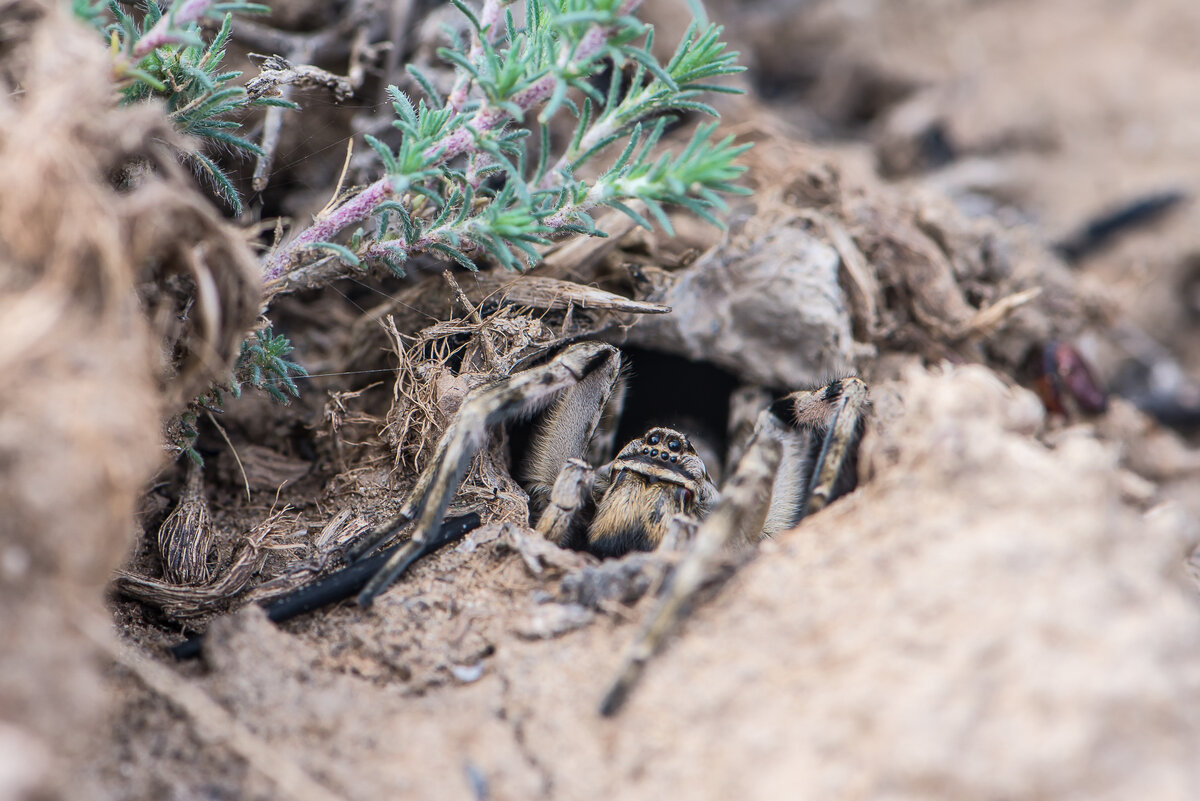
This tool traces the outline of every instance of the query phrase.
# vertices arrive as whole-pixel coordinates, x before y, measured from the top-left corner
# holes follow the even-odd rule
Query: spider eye
[[[660,441],[661,438],[659,434],[655,433],[650,435],[646,441],[651,445],[657,445]]]
[[[671,451],[679,451],[681,446],[680,442],[676,439],[672,439],[668,442],[668,446]]]

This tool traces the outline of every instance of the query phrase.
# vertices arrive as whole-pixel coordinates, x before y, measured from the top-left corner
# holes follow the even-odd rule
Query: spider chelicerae
[[[717,554],[731,542],[754,542],[792,527],[855,486],[855,452],[863,430],[868,394],[865,383],[855,377],[842,377],[816,389],[793,392],[758,412],[742,441],[734,444],[742,454],[720,490],[688,435],[672,428],[655,427],[626,444],[611,461],[598,444],[612,439],[600,430],[620,398],[621,353],[613,346],[593,341],[569,345],[546,361],[474,389],[466,397],[396,517],[368,532],[348,550],[347,561],[361,560],[401,528],[411,525],[411,536],[371,578],[357,597],[365,608],[431,543],[474,455],[485,446],[494,426],[543,413],[534,433],[524,477],[536,529],[553,542],[608,557],[652,549],[681,532],[694,531],[691,548],[631,651],[602,708],[607,714],[615,711],[689,596],[699,587]]]

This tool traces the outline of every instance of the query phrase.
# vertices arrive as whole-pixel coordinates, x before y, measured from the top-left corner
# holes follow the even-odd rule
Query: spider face
[[[686,435],[670,428],[656,427],[628,443],[611,463],[608,484],[601,486],[595,515],[587,533],[586,549],[599,555],[618,555],[634,550],[652,551],[662,542],[671,518],[677,515],[686,515],[697,519],[706,515],[717,492],[705,466]]]
[[[649,481],[657,481],[676,484],[688,490],[694,497],[703,494],[703,486],[712,484],[705,465],[685,434],[669,428],[654,427],[641,437],[630,441],[621,451],[611,465],[614,478],[618,472],[628,471],[640,475]]]

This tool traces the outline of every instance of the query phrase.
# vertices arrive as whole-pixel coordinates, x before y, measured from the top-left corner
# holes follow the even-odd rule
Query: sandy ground
[[[750,277],[762,265],[826,263],[844,316],[829,324],[836,353],[813,357],[812,373],[852,360],[871,381],[873,406],[856,492],[768,544],[703,599],[616,718],[600,718],[596,705],[653,600],[581,604],[566,588],[597,563],[577,553],[531,548],[517,521],[491,523],[418,565],[368,612],[348,603],[276,627],[253,604],[228,617],[203,616],[184,625],[210,627],[202,660],[176,665],[163,648],[181,639],[179,622],[140,602],[113,600],[114,639],[96,603],[104,579],[121,558],[120,538],[130,510],[111,506],[102,524],[109,542],[27,600],[33,581],[3,556],[4,597],[32,612],[8,622],[29,649],[7,653],[0,693],[0,799],[69,797],[138,799],[529,798],[1192,799],[1200,793],[1200,601],[1188,558],[1200,537],[1200,459],[1186,441],[1115,397],[1103,417],[1049,416],[1023,375],[1019,355],[1049,337],[1067,336],[1082,346],[1108,381],[1128,356],[1126,330],[1150,336],[1194,375],[1199,368],[1195,204],[1187,201],[1068,269],[1045,252],[1097,213],[1144,194],[1200,187],[1200,76],[1194,44],[1200,10],[1184,0],[1137,4],[1022,0],[711,4],[746,57],[753,97],[726,121],[758,138],[755,208],[784,201],[820,214],[735,222],[719,263]],[[344,507],[363,520],[395,501],[387,453],[321,443],[322,467],[312,471],[293,443],[320,427],[324,395],[263,420],[267,406],[251,398],[231,409],[228,426],[237,443],[265,448],[251,463],[252,501],[239,500],[240,477],[228,456],[214,455],[213,504],[224,558],[273,505],[279,476],[292,476],[282,500],[296,506],[270,538],[262,579],[316,553],[321,530]],[[296,329],[306,320],[312,372],[337,363],[353,314],[328,303],[318,316],[299,301],[279,311]],[[349,404],[345,444],[376,433],[390,384]],[[974,312],[1035,283],[1044,295],[1000,327],[982,325]],[[939,245],[925,272],[905,268],[910,239],[872,234],[877,221]],[[681,258],[690,233],[678,244],[625,240],[630,259]],[[861,250],[880,289],[838,283],[839,265]],[[162,518],[170,475],[140,504],[142,521]],[[743,371],[758,380],[793,369],[784,354]],[[136,481],[78,482],[85,499],[115,486],[132,499]],[[153,573],[153,546],[142,539],[126,567]],[[775,152],[803,164],[769,176]],[[941,278],[962,294],[921,292]],[[948,310],[944,327],[921,316],[931,308]],[[871,330],[862,320],[874,297],[880,305]],[[151,381],[126,364],[122,381]],[[718,357],[736,372],[737,348]]]
[[[867,443],[876,477],[867,487],[770,545],[691,618],[616,720],[596,715],[599,698],[633,632],[635,610],[602,616],[554,601],[556,570],[535,578],[492,526],[420,567],[369,614],[349,606],[277,629],[252,608],[214,627],[203,674],[185,673],[272,750],[340,797],[635,798],[963,798],[1189,798],[1200,779],[1190,755],[1200,736],[1189,701],[1200,688],[1200,609],[1182,565],[1197,527],[1178,507],[1133,505],[1122,490],[1117,451],[1084,429],[1065,432],[1053,451],[1030,438],[1044,422],[1039,402],[1028,392],[1006,388],[981,367],[929,374],[914,368],[899,382],[875,388],[888,428]],[[275,797],[276,789],[223,747],[194,739],[172,702],[132,692],[118,728],[117,758],[100,777],[133,797]],[[533,633],[558,629],[567,633],[544,640]]]

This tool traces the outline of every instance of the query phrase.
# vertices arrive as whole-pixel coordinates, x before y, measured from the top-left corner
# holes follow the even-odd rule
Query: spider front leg
[[[656,653],[685,611],[690,600],[710,576],[722,552],[732,543],[757,539],[766,519],[772,490],[783,453],[783,445],[779,438],[760,426],[722,492],[720,499],[711,513],[697,528],[691,548],[676,569],[662,597],[650,614],[634,642],[625,655],[617,677],[607,691],[600,707],[601,715],[610,716],[618,712],[652,656]]]
[[[731,400],[731,433],[734,439],[733,450],[740,454],[739,442],[749,438],[739,430],[751,428],[745,421],[753,414],[758,414],[752,429],[757,434],[768,432],[783,445],[782,458],[772,492],[770,508],[762,531],[752,538],[772,537],[799,524],[804,517],[823,508],[833,500],[853,490],[857,480],[857,446],[863,432],[866,411],[869,403],[867,386],[861,379],[852,376],[835,380],[817,389],[794,392],[771,405],[760,390],[744,387]],[[758,411],[769,407],[773,413],[763,415]]]
[[[660,602],[655,606],[624,659],[617,677],[608,689],[600,707],[601,714],[610,716],[618,712],[645,668],[684,613],[692,597],[712,573],[719,555],[728,545],[748,540],[752,542],[798,523],[806,514],[818,511],[834,499],[855,488],[857,446],[864,430],[868,393],[865,382],[849,376],[815,390],[793,393],[781,402],[790,407],[798,429],[786,427],[771,409],[761,412],[750,441],[712,514],[699,525],[692,548],[678,567]]]
[[[561,399],[552,412],[558,434],[554,441],[535,440],[536,462],[545,469],[553,468],[555,477],[570,456],[582,454],[595,430],[603,406],[619,373],[620,354],[608,344],[587,342],[572,345],[547,362],[507,377],[470,392],[441,440],[431,460],[404,501],[396,517],[369,532],[352,552],[358,559],[372,551],[393,532],[415,520],[411,537],[372,577],[358,596],[358,603],[365,608],[424,550],[439,528],[444,515],[474,455],[485,445],[492,426],[535,413],[557,398]],[[594,414],[579,413],[578,394],[597,399]]]
[[[580,459],[570,458],[562,468],[549,494],[549,499],[534,528],[550,541],[561,547],[567,547],[570,543],[572,526],[581,508],[590,500],[595,477],[594,472],[590,465]]]
[[[857,482],[857,447],[863,435],[869,398],[867,384],[860,379],[852,376],[835,380],[820,389],[793,393],[783,400],[791,403],[797,425],[810,431],[808,464],[804,478],[799,518],[820,511],[833,500],[853,490]]]

